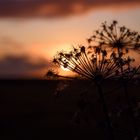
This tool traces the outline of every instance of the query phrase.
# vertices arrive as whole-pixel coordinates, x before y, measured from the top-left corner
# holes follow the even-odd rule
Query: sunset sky
[[[140,32],[140,0],[0,0],[0,78],[20,78],[43,77],[45,73],[51,66],[51,61],[53,57],[57,52],[57,51],[70,49],[72,45],[86,44],[86,39],[91,36],[94,30],[99,29],[101,23],[105,21],[109,23],[113,20],[117,20],[119,23],[119,25],[124,25],[129,28]]]

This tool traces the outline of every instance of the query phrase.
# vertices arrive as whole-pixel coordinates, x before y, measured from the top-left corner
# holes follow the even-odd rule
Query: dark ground
[[[54,138],[56,137],[60,139],[64,138],[67,139],[83,139],[108,140],[108,133],[106,127],[104,123],[104,115],[101,107],[100,102],[98,95],[96,91],[96,87],[87,81],[78,81],[70,82],[58,81],[36,80],[1,80],[0,83],[0,140],[7,139],[17,139],[21,140],[23,139],[27,140],[36,139],[40,140],[44,139],[48,139],[48,137]],[[118,83],[110,81],[103,85],[103,89],[108,108],[111,113],[111,119],[113,123],[116,140],[132,140],[133,135],[132,122],[127,112],[127,108],[122,114],[121,117],[117,117],[111,112],[115,107],[120,104],[125,108],[127,105],[123,93],[123,88],[118,88]],[[77,104],[81,97],[82,99],[81,93],[85,93],[89,95],[85,97],[88,101],[88,107],[84,113],[81,113],[79,121],[75,119],[76,114],[79,110]],[[132,99],[135,97],[139,101],[140,95],[140,89],[139,84],[129,86],[129,93]],[[60,89],[63,85],[66,88],[56,95],[56,89]],[[138,127],[140,122],[138,118],[137,123]]]

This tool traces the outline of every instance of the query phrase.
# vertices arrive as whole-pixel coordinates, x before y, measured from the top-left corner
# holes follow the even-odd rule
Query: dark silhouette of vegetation
[[[46,77],[48,77],[46,78],[51,80],[52,79],[56,79],[60,78],[65,79],[73,79],[73,77],[66,76],[60,75],[56,72],[53,70],[48,70],[45,76]]]
[[[108,125],[108,128],[110,133],[111,139],[114,139],[113,131],[110,119],[108,114],[109,114],[104,97],[104,96],[101,85],[104,80],[107,79],[119,77],[121,76],[119,71],[120,67],[121,66],[125,65],[126,61],[124,58],[120,58],[116,56],[114,52],[110,54],[109,55],[105,49],[103,50],[99,47],[91,47],[91,46],[87,48],[84,46],[79,46],[79,48],[73,48],[73,50],[69,53],[65,52],[61,52],[56,55],[53,61],[54,63],[62,66],[79,74],[81,77],[82,78],[88,79],[95,83],[97,87],[98,93],[99,94],[102,105],[102,107],[106,117],[106,121]],[[48,74],[50,73],[49,71]]]
[[[109,112],[106,103],[102,87],[102,84],[105,80],[110,79],[116,79],[121,81],[124,91],[125,96],[129,107],[131,117],[133,121],[134,131],[134,139],[138,138],[138,132],[136,126],[135,118],[134,118],[131,104],[128,93],[127,88],[128,83],[137,76],[140,67],[137,68],[133,67],[132,63],[134,62],[134,59],[129,56],[128,55],[129,50],[133,49],[139,51],[140,47],[140,36],[138,32],[132,31],[124,26],[118,27],[117,22],[118,21],[114,21],[109,25],[108,26],[106,22],[102,23],[101,30],[100,29],[96,31],[95,32],[88,40],[89,45],[86,47],[82,45],[81,45],[77,47],[73,47],[71,51],[69,52],[62,51],[57,53],[52,62],[56,64],[56,65],[61,66],[70,70],[76,73],[81,77],[79,78],[87,79],[94,83],[96,85],[97,89],[101,102],[102,108],[104,112],[111,140],[114,140],[114,136],[113,127],[109,116]],[[55,72],[48,71],[47,76],[61,77],[60,75],[53,73]]]
[[[118,54],[124,51],[127,53],[128,53],[129,49],[138,50],[140,49],[140,34],[138,32],[134,31],[132,31],[124,26],[118,26],[118,22],[114,20],[109,26],[107,23],[107,22],[102,23],[101,28],[101,29],[95,31],[95,33],[88,39],[88,43],[97,43],[97,46],[111,48],[116,51],[117,49]]]
[[[134,116],[133,107],[131,100],[129,96],[128,87],[129,89],[129,84],[134,77],[137,76],[138,76],[139,72],[140,66],[137,68],[133,68],[131,71],[129,67],[128,68],[128,72],[124,73],[124,75],[122,75],[121,79],[121,83],[123,87],[123,92],[124,92],[127,103],[128,104],[129,114],[132,120],[134,132],[134,139],[138,139],[138,130],[137,126],[136,122],[137,123]],[[121,68],[122,70],[124,69],[122,68]]]
[[[118,56],[121,60],[123,55],[128,53],[130,49],[131,50],[140,51],[140,34],[137,32],[136,31],[132,31],[124,26],[118,27],[118,22],[114,20],[109,26],[107,23],[107,22],[102,23],[101,29],[100,30],[96,30],[94,34],[88,40],[88,42],[91,46],[91,44],[96,42],[101,48],[107,47],[108,48],[115,52],[117,56]],[[121,73],[122,73],[121,82],[124,89],[124,93],[129,107],[130,113],[130,115],[133,121],[133,122],[134,129],[135,133],[136,138],[138,134],[137,133],[136,123],[134,118],[130,99],[127,88],[128,82],[129,81],[136,75],[139,70],[139,67],[137,68],[136,69],[132,68],[130,63],[134,61],[134,59],[133,59],[128,56],[127,60],[126,61],[126,65],[128,66],[127,71],[125,71],[123,66],[120,67]]]

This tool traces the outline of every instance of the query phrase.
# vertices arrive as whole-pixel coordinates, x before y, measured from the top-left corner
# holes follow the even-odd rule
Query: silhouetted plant
[[[53,79],[58,77],[58,74],[53,70],[48,70],[49,71],[45,74],[45,78],[46,77],[50,79]]]
[[[48,70],[46,74],[45,73],[45,78],[47,78],[47,80],[58,80],[57,86],[54,94],[56,98],[57,97],[59,97],[63,94],[61,94],[64,89],[67,88],[70,83],[70,81],[74,79],[73,77],[63,76],[64,75],[59,75],[57,71],[56,73],[56,70],[55,70],[51,69],[53,70]],[[59,80],[62,79],[64,80]]]
[[[85,46],[79,46],[79,48],[73,48],[73,50],[69,52],[60,51],[54,58],[53,62],[58,65],[68,69],[80,75],[81,77],[82,78],[89,79],[95,82],[96,83],[100,83],[102,80],[112,78],[115,76],[119,76],[120,75],[119,70],[120,66],[122,66],[126,64],[126,62],[124,58],[121,58],[120,60],[119,56],[118,58],[115,52],[113,52],[109,55],[105,49],[103,50],[99,47],[93,47],[89,46],[87,49]]]
[[[61,51],[57,53],[52,62],[56,64],[56,65],[61,66],[72,71],[76,73],[80,76],[80,78],[91,80],[96,85],[97,89],[101,101],[102,107],[106,118],[107,126],[108,124],[108,129],[110,133],[111,139],[114,139],[114,136],[112,126],[110,119],[108,110],[106,104],[102,88],[102,82],[107,79],[120,79],[123,86],[126,97],[129,107],[130,111],[132,110],[128,94],[127,87],[128,82],[132,80],[133,78],[137,76],[140,67],[136,68],[135,68],[130,64],[134,62],[134,59],[126,55],[129,51],[131,49],[139,51],[140,47],[140,36],[138,32],[132,31],[124,26],[118,27],[118,25],[117,21],[113,21],[109,26],[106,22],[102,23],[101,29],[97,30],[88,40],[89,45],[88,46],[88,47],[83,46],[75,47],[69,52]],[[51,71],[48,71],[47,76],[52,75],[56,77],[61,77],[61,75],[57,74],[52,74]],[[137,131],[135,126],[135,122],[134,121],[135,136],[137,136]],[[134,120],[133,116],[132,114],[132,119]]]
[[[73,79],[73,77],[66,76],[60,75],[54,70],[52,69],[53,70],[48,70],[46,74],[45,73],[45,78],[50,79],[60,79],[58,78],[67,79]]]
[[[134,139],[138,139],[138,132],[137,123],[134,116],[133,107],[132,103],[129,96],[128,88],[132,81],[133,83],[136,77],[137,78],[138,78],[140,67],[139,65],[137,68],[132,68],[128,67],[127,71],[123,71],[123,74],[121,78],[121,82],[123,87],[124,92],[128,106],[129,110],[129,115],[130,115],[133,122],[134,134]]]
[[[118,22],[114,20],[111,24],[108,25],[107,22],[102,23],[101,29],[95,31],[93,35],[88,39],[88,44],[89,42],[91,46],[92,44],[92,42],[97,44],[101,48],[106,48],[111,49],[111,50],[116,52],[117,56],[121,59],[123,57],[124,53],[128,53],[130,49],[133,50],[138,51],[139,53],[140,47],[140,35],[138,32],[134,31],[132,31],[124,26],[119,27],[118,24]],[[132,70],[131,72],[130,67],[130,63],[135,60],[134,59],[130,59],[130,57],[127,58],[127,63],[128,67],[125,71],[122,65],[120,68],[122,75],[121,80],[122,78],[122,84],[124,89],[124,93],[126,97],[127,102],[131,113],[130,114],[133,120],[134,124],[135,133],[138,133],[135,131],[137,131],[135,127],[135,121],[133,115],[130,101],[129,96],[127,90],[127,82],[131,80],[136,74],[136,72]],[[138,67],[136,71],[140,68]]]
[[[86,48],[85,46],[79,46],[79,48],[77,48],[73,47],[73,50],[69,52],[60,51],[54,58],[53,62],[58,65],[68,69],[80,75],[81,77],[82,78],[90,80],[95,83],[96,86],[99,94],[103,109],[104,112],[106,117],[106,120],[108,124],[108,128],[110,132],[111,136],[111,139],[113,139],[113,132],[112,127],[109,116],[107,115],[109,114],[108,111],[105,101],[104,96],[101,85],[104,80],[107,79],[119,77],[121,76],[120,67],[126,65],[126,59],[123,57],[118,57],[115,52],[113,52],[110,54],[104,49],[99,48],[101,47],[92,47],[90,46]]]
[[[124,49],[127,54],[129,50],[129,49],[138,50],[140,49],[140,35],[139,33],[135,31],[131,31],[131,30],[124,26],[118,26],[118,22],[114,20],[111,24],[108,25],[107,22],[102,23],[101,28],[101,29],[95,31],[94,33],[88,40],[89,43],[94,43],[96,42],[98,46],[103,47],[107,47],[111,48],[115,50],[117,49],[118,53],[120,53],[124,51]]]

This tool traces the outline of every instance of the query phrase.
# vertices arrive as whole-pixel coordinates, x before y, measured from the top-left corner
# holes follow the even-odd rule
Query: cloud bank
[[[49,66],[49,62],[45,60],[42,57],[40,60],[40,57],[36,63],[31,62],[29,57],[25,55],[26,56],[14,56],[10,55],[8,56],[7,56],[1,60],[0,61],[0,78],[24,78],[31,77],[32,79],[33,75],[32,74],[37,71],[38,71],[42,69],[47,69]]]
[[[0,17],[42,17],[57,17],[66,16],[74,14],[78,14],[83,13],[92,9],[94,9],[92,10],[102,7],[100,8],[111,6],[115,6],[119,8],[122,5],[127,8],[128,7],[130,8],[136,6],[140,6],[140,0],[0,0]]]

